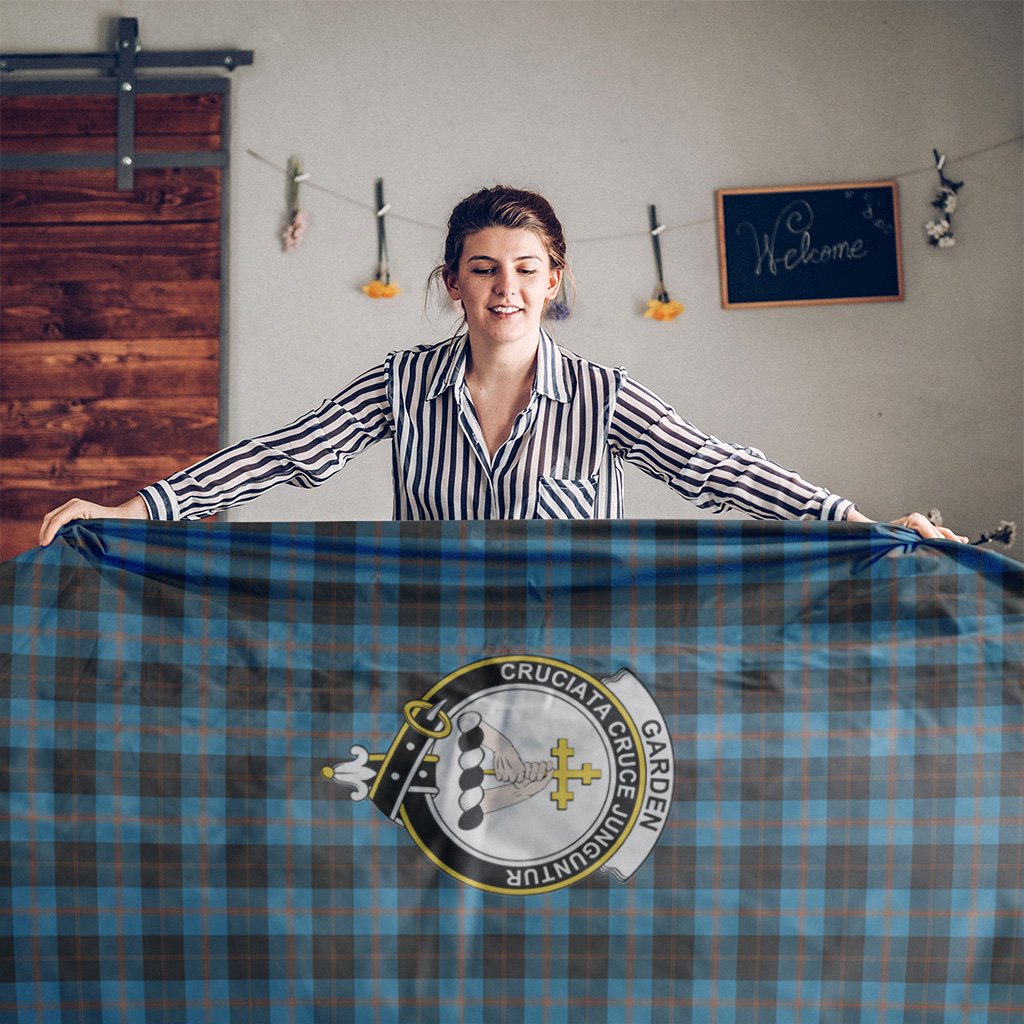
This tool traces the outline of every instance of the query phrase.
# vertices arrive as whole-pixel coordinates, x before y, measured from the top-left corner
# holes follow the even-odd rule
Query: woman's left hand
[[[891,525],[901,526],[917,531],[924,539],[942,539],[956,541],[962,543],[969,543],[969,538],[958,534],[947,528],[933,524],[924,514],[913,512],[892,521]],[[854,509],[849,515],[847,521],[854,522],[873,522]]]

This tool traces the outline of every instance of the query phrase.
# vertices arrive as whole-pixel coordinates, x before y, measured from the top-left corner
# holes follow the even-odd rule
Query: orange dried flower
[[[648,302],[648,307],[643,316],[647,318],[664,322],[672,321],[683,312],[685,308],[683,304],[677,301],[661,301],[657,299],[653,299]]]
[[[379,279],[375,279],[369,283],[362,286],[362,291],[371,298],[376,299],[390,298],[401,294],[401,289],[397,284],[389,282],[387,283]]]

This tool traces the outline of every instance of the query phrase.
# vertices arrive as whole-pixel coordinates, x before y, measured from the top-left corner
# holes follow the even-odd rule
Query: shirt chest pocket
[[[536,510],[533,518],[542,519],[562,519],[579,520],[595,518],[595,507],[598,485],[598,476],[586,478],[570,478],[542,477],[538,480]]]

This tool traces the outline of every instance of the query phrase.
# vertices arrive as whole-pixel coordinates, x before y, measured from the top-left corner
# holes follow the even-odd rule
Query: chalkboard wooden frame
[[[726,309],[904,300],[904,291],[898,192],[896,181],[871,181],[849,183],[721,189],[716,194],[722,306]]]

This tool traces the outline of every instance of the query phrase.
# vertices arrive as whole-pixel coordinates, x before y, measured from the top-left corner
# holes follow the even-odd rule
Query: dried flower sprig
[[[658,277],[653,297],[648,303],[648,308],[643,314],[645,318],[663,322],[672,321],[684,311],[685,307],[681,303],[671,300],[664,282],[664,274],[660,240],[660,235],[665,231],[665,225],[659,223],[655,205],[649,205],[650,232]]]
[[[282,235],[283,250],[287,252],[294,250],[300,245],[308,224],[308,214],[302,210],[296,210],[293,214],[291,220]]]
[[[302,170],[301,159],[297,156],[292,156],[288,163],[287,173],[289,222],[282,235],[282,244],[285,252],[292,251],[298,247],[301,242],[309,223],[308,214],[301,207],[299,196],[299,187],[302,182],[308,180],[310,175]]]
[[[952,222],[952,215],[957,205],[957,194],[964,184],[947,178],[943,173],[946,157],[933,148],[933,154],[940,181],[939,190],[931,205],[943,215],[937,219],[929,220],[924,227],[930,244],[938,248],[951,248],[955,243]]]
[[[401,294],[401,288],[395,283],[391,283],[386,234],[385,217],[391,205],[384,203],[383,180],[379,177],[375,183],[378,250],[377,267],[375,279],[361,288],[364,294],[374,299],[390,298]]]
[[[571,308],[566,289],[566,276],[564,272],[556,297],[547,304],[544,314],[547,319],[558,322],[567,320],[571,314]]]
[[[1016,532],[1016,522],[1002,520],[996,529],[989,533],[983,533],[975,540],[971,541],[971,545],[980,545],[993,542],[997,542],[1009,547],[1014,543]]]

